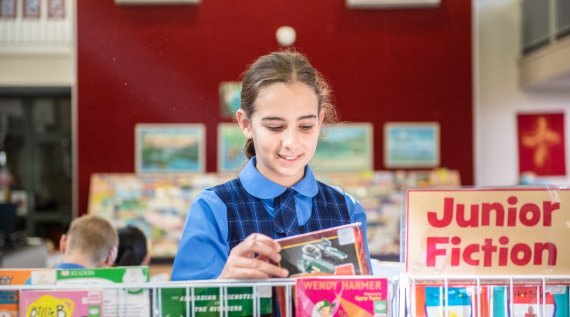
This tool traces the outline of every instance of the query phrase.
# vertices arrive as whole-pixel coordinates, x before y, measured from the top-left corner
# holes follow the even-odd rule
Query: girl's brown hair
[[[302,54],[295,51],[282,51],[273,53],[258,58],[249,68],[245,73],[242,84],[241,99],[241,108],[245,113],[247,119],[250,120],[255,110],[254,103],[260,91],[264,88],[276,83],[283,83],[288,84],[300,82],[305,84],[314,91],[318,98],[318,113],[324,110],[324,123],[336,123],[338,120],[338,115],[332,101],[331,89],[320,73],[312,67],[307,58]],[[248,139],[245,144],[244,149],[245,155],[249,159],[256,155],[253,139]]]

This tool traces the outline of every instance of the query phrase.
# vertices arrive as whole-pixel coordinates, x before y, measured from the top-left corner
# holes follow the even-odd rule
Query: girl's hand
[[[249,236],[230,251],[228,259],[218,279],[264,279],[272,277],[288,277],[288,271],[273,264],[269,263],[269,258],[275,262],[280,262],[281,258],[279,253],[281,246],[271,238],[259,233],[254,233]],[[259,255],[256,259],[255,254]]]

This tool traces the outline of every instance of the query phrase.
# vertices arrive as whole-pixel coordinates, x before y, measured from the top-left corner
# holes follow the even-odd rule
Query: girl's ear
[[[324,111],[321,111],[319,114],[319,128],[322,124],[324,119]]]
[[[236,114],[236,118],[241,129],[244,135],[247,139],[252,139],[251,125],[245,113],[242,109],[239,109]]]

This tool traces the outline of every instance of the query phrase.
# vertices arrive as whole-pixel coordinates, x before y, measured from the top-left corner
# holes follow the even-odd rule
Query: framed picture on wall
[[[219,88],[219,96],[220,100],[221,114],[223,118],[233,118],[241,106],[241,96],[242,82],[221,82]]]
[[[435,122],[428,122],[406,123],[394,122],[384,124],[384,166],[387,168],[414,168],[437,167],[440,165],[440,130],[439,123]]]
[[[235,123],[220,123],[218,126],[218,172],[238,172],[247,160],[244,151],[244,145],[247,140],[239,126]]]
[[[373,127],[371,123],[348,123],[338,126],[323,126],[321,129],[321,136],[314,155],[309,164],[311,168],[314,172],[344,172],[367,171],[373,170]]]
[[[41,4],[40,0],[24,0],[23,3],[23,18],[30,19],[38,19],[40,18],[40,14]]]
[[[17,5],[16,0],[0,0],[0,18],[12,19],[16,18]]]
[[[135,128],[135,164],[137,173],[201,173],[205,172],[205,126],[201,124],[137,124]]]

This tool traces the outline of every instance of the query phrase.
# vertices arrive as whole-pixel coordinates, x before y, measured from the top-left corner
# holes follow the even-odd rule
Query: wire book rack
[[[482,288],[486,286],[497,286],[508,287],[508,296],[505,292],[505,298],[488,298],[491,308],[494,301],[504,301],[506,310],[504,316],[516,316],[513,305],[514,294],[516,286],[536,287],[536,294],[539,294],[535,304],[539,308],[535,317],[552,317],[547,315],[547,293],[556,285],[570,285],[570,276],[519,276],[512,275],[490,276],[411,276],[402,273],[389,279],[389,308],[386,317],[419,317],[416,312],[418,306],[416,290],[417,286],[439,287],[439,316],[450,316],[450,306],[447,300],[450,287],[461,287],[467,289],[469,296],[473,296],[471,302],[471,317],[494,317],[492,308],[488,313],[483,314],[481,305],[484,294]],[[247,287],[252,289],[253,309],[253,317],[263,316],[260,301],[263,293],[267,293],[268,289],[280,287],[284,290],[285,300],[285,317],[294,317],[294,287],[297,279],[269,279],[251,281],[231,280],[215,280],[149,283],[96,284],[74,285],[0,285],[0,291],[45,290],[64,290],[117,289],[127,294],[128,290],[139,289],[149,290],[151,305],[151,311],[149,315],[153,317],[163,317],[162,291],[166,289],[185,289],[187,295],[185,300],[186,308],[186,317],[195,317],[200,314],[195,311],[196,303],[195,289],[207,288],[219,290],[219,317],[229,317],[228,290],[234,288],[242,288]],[[125,309],[120,311],[120,316],[129,316],[128,305],[124,305]],[[127,297],[122,295],[123,300]]]
[[[474,297],[475,300],[471,300],[471,317],[482,317],[482,309],[481,305],[482,301],[483,291],[482,287],[488,286],[495,287],[508,287],[508,295],[506,291],[504,298],[493,298],[492,292],[487,292],[489,307],[493,307],[494,301],[503,301],[505,308],[504,316],[516,316],[514,308],[515,289],[517,286],[526,287],[536,287],[536,305],[540,308],[536,315],[538,317],[548,317],[546,308],[547,304],[546,298],[553,285],[570,285],[570,276],[518,275],[475,276],[471,275],[459,276],[410,276],[402,273],[399,278],[401,278],[398,298],[400,299],[397,309],[399,317],[417,317],[417,286],[439,287],[439,316],[450,316],[449,299],[449,287],[462,287],[467,289],[469,295]],[[490,309],[486,316],[493,317],[493,309]]]

